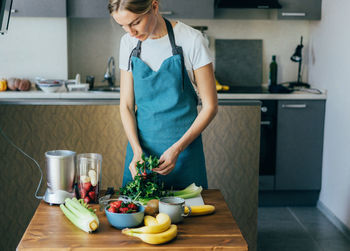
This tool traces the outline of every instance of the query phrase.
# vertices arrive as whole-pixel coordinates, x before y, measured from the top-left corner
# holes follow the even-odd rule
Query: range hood
[[[216,0],[216,8],[243,8],[262,9],[278,9],[282,7],[279,3],[278,0]]]

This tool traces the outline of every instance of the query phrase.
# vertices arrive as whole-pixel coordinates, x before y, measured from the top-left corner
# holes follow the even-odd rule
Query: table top
[[[178,233],[175,239],[167,243],[160,245],[151,245],[143,242],[137,238],[124,235],[117,229],[111,226],[108,222],[104,212],[99,210],[99,205],[91,205],[95,210],[100,221],[100,225],[97,231],[91,234],[86,233],[75,226],[64,215],[58,206],[51,206],[42,201],[39,205],[16,250],[60,250],[64,249],[71,250],[135,250],[139,249],[148,250],[211,250],[224,248],[226,250],[247,251],[248,247],[220,191],[218,190],[204,190],[202,194],[205,204],[215,205],[216,209],[215,213],[211,215],[189,217],[184,219],[182,223],[178,224]]]

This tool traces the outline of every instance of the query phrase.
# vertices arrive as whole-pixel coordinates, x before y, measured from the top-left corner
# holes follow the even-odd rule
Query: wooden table
[[[39,205],[16,250],[125,250],[135,250],[139,249],[146,250],[215,250],[220,249],[240,251],[247,251],[248,247],[235,221],[232,216],[222,195],[219,190],[205,190],[202,194],[205,204],[215,205],[216,209],[215,214],[204,216],[188,217],[182,223],[178,224],[178,234],[176,238],[168,243],[160,245],[151,245],[144,243],[139,239],[121,234],[121,231],[111,226],[108,222],[104,212],[98,211],[99,205],[92,205],[93,208],[97,208],[97,215],[100,221],[99,229],[94,234],[89,234],[75,227],[64,215],[58,206],[50,206],[42,201]]]

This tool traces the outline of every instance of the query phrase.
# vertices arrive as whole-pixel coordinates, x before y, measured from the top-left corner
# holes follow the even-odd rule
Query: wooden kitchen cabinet
[[[110,15],[108,9],[108,0],[68,0],[67,3],[67,16],[70,18],[106,18],[110,17]]]
[[[275,190],[320,190],[321,186],[322,161],[324,126],[325,104],[325,100],[278,100],[277,129],[276,174],[275,177]]]
[[[164,17],[175,18],[206,19],[210,19],[214,18],[214,0],[161,0],[160,3],[160,12]]]
[[[321,18],[321,12],[322,0],[279,0],[279,2],[282,6],[282,8],[278,10],[278,19],[295,20],[320,20]]]
[[[16,17],[66,17],[66,0],[14,0],[13,2],[11,16]]]

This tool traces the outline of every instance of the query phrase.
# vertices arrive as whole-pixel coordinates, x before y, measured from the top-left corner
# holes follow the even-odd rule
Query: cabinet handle
[[[282,108],[286,108],[299,109],[303,109],[307,107],[307,105],[305,104],[282,104]]]
[[[293,17],[302,17],[306,16],[306,13],[298,12],[282,12],[282,16]]]
[[[261,125],[271,125],[271,121],[261,121]]]
[[[160,11],[159,13],[162,15],[172,15],[173,13],[173,11]]]
[[[17,13],[19,11],[16,9],[11,9],[11,13]]]

